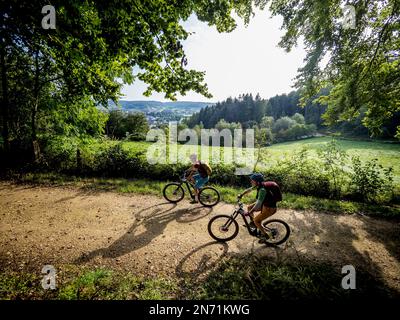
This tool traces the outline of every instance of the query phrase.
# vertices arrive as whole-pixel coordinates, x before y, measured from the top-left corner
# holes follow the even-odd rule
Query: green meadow
[[[400,186],[400,144],[375,141],[339,140],[338,138],[337,142],[340,148],[348,154],[347,163],[350,164],[352,156],[359,156],[362,161],[367,161],[375,159],[385,168],[392,167],[393,169],[395,184]],[[261,149],[262,157],[262,165],[267,167],[276,165],[279,159],[290,157],[292,154],[305,148],[309,151],[308,156],[312,157],[317,155],[317,151],[332,141],[332,137],[316,137],[312,138],[296,141],[275,144]],[[229,152],[234,155],[238,148],[225,147],[189,146],[187,145],[177,145],[178,160],[185,162],[189,161],[188,156],[194,152],[198,154],[201,159],[207,158],[210,162],[212,153],[217,157],[212,159],[219,159],[220,163],[224,161],[224,153]],[[145,153],[150,146],[155,145],[148,142],[123,142],[124,149],[128,150],[134,154],[141,152]],[[168,161],[168,149],[167,147],[167,163]],[[243,156],[246,157],[246,149]],[[247,149],[249,155],[251,150]]]

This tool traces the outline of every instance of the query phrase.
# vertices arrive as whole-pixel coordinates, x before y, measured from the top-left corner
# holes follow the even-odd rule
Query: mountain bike
[[[185,171],[179,182],[173,182],[166,185],[163,190],[163,195],[166,200],[172,203],[176,203],[180,201],[184,198],[185,194],[184,185],[186,186],[191,198],[194,200],[195,198],[194,185],[187,180],[188,171]],[[203,188],[199,190],[199,201],[203,206],[210,207],[215,206],[220,200],[220,195],[218,191],[212,187],[208,186]]]
[[[239,230],[239,226],[236,219],[240,214],[244,221],[249,234],[256,237],[260,236],[261,231],[256,228],[254,224],[253,218],[249,216],[250,223],[245,215],[244,204],[238,198],[236,207],[232,215],[218,215],[213,217],[208,224],[208,232],[212,238],[220,242],[226,242],[235,238],[238,234]],[[262,226],[271,236],[266,237],[266,244],[278,245],[284,243],[290,237],[290,226],[285,222],[278,219],[273,219],[262,222]]]

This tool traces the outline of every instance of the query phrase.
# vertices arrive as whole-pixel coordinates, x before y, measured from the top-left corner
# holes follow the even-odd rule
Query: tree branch
[[[394,4],[393,8],[388,20],[387,20],[382,29],[379,35],[378,39],[378,43],[376,47],[373,55],[371,59],[368,67],[366,71],[358,82],[358,83],[362,82],[369,73],[376,58],[379,50],[383,41],[384,41],[384,36],[390,23],[394,15],[396,4]]]

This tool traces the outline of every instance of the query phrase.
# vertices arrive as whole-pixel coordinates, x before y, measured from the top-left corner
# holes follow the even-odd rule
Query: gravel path
[[[265,258],[277,262],[304,257],[311,260],[328,261],[338,266],[339,273],[342,265],[350,264],[366,268],[391,287],[400,291],[400,223],[356,215],[336,215],[306,211],[280,210],[274,217],[287,221],[291,226],[292,234],[288,242],[278,247],[268,247],[261,245],[241,227],[238,237],[225,244],[213,242],[207,231],[207,223],[214,215],[223,213],[230,214],[234,206],[222,203],[211,209],[191,204],[185,200],[176,205],[168,203],[162,198],[148,195],[122,194],[112,192],[88,191],[78,188],[46,187],[14,184],[0,181],[0,269],[38,271],[44,265],[52,263],[55,267],[66,264],[79,264],[125,270],[146,276],[189,277],[202,278],[226,256],[251,252]]]

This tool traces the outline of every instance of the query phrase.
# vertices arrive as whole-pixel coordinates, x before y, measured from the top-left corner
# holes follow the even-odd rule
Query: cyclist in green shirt
[[[276,202],[281,200],[281,195],[279,187],[275,182],[271,181],[265,181],[263,175],[259,173],[253,173],[250,177],[252,187],[246,189],[243,193],[239,195],[239,198],[248,193],[256,189],[257,191],[256,201],[248,206],[248,211],[246,215],[252,216],[255,226],[261,231],[261,235],[260,243],[265,242],[265,240],[271,236],[261,225],[262,221],[266,219],[276,213],[277,209]],[[254,212],[259,211],[261,212],[254,217]]]

